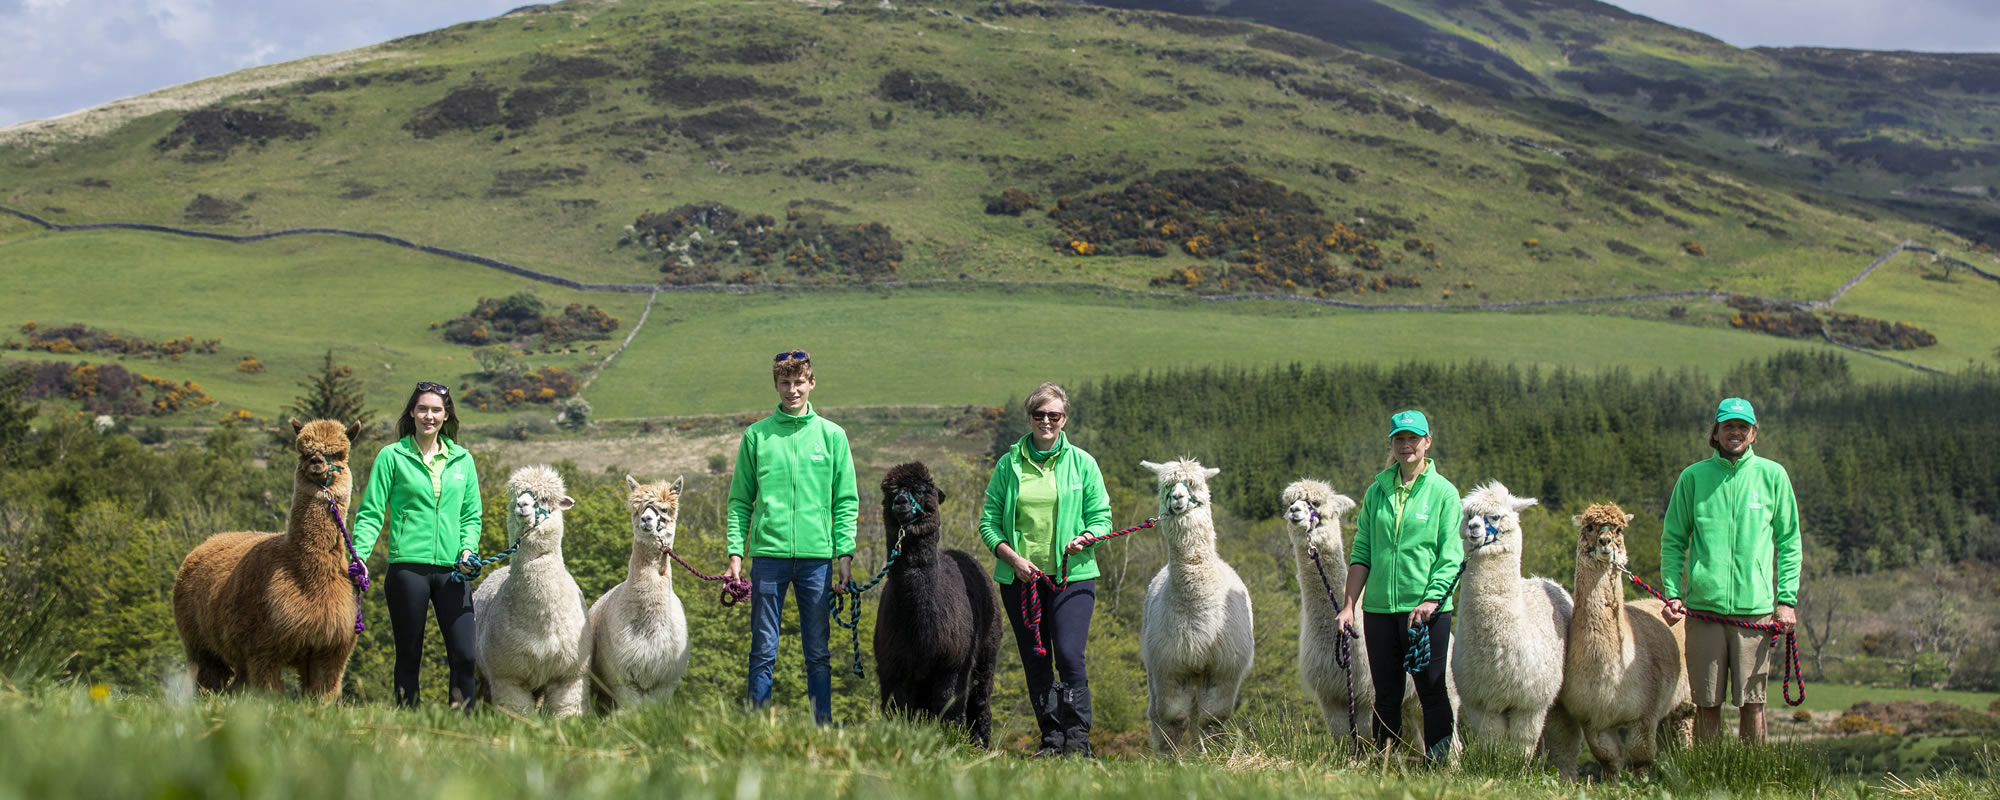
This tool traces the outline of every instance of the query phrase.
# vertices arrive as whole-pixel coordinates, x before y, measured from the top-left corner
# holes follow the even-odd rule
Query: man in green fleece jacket
[[[1675,484],[1664,521],[1661,562],[1663,592],[1669,599],[1661,614],[1672,625],[1693,610],[1733,620],[1766,624],[1774,622],[1787,632],[1797,624],[1795,608],[1802,554],[1796,499],[1786,469],[1751,452],[1758,430],[1753,406],[1742,398],[1728,398],[1719,403],[1708,441],[1716,455],[1685,468]],[[1698,740],[1714,739],[1720,732],[1724,688],[1740,704],[1739,737],[1756,743],[1765,740],[1766,688],[1771,656],[1767,633],[1691,618],[1686,636],[1688,677],[1697,709],[1695,732]]]
[[[773,365],[774,388],[780,401],[776,413],[746,428],[738,450],[728,502],[728,577],[741,577],[743,556],[754,557],[749,577],[753,587],[748,689],[752,703],[763,707],[770,699],[784,593],[788,584],[796,592],[809,695],[817,723],[831,722],[830,616],[827,591],[843,592],[850,580],[859,502],[848,438],[841,427],[815,414],[808,398],[816,383],[808,353],[792,349],[776,356]],[[838,562],[838,581],[829,586],[830,558]]]

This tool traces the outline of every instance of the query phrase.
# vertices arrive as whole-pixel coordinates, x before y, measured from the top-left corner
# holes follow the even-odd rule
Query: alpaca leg
[[[1603,780],[1607,782],[1616,780],[1624,765],[1623,743],[1616,729],[1589,731],[1585,736],[1594,757],[1603,768]]]
[[[1169,690],[1154,683],[1149,694],[1148,716],[1151,723],[1151,744],[1154,751],[1178,755],[1183,745],[1182,738],[1193,709],[1192,694],[1178,688]]]
[[[266,657],[253,657],[247,665],[247,684],[253,690],[262,692],[281,693],[284,688],[282,684],[282,673],[284,665]]]
[[[1199,709],[1197,717],[1202,745],[1205,749],[1210,738],[1220,734],[1225,724],[1233,715],[1236,698],[1236,686],[1231,681],[1219,681],[1215,684],[1201,687],[1198,691],[1197,703]]]
[[[983,748],[991,748],[991,730],[992,722],[991,695],[994,676],[992,669],[985,664],[978,664],[973,669],[966,696],[966,724],[973,742]]]
[[[226,689],[232,677],[232,672],[227,663],[213,653],[205,650],[195,651],[191,649],[189,653],[189,665],[194,683],[197,689],[211,693],[220,693]]]
[[[646,696],[639,691],[635,684],[622,681],[610,687],[609,694],[615,704],[615,708],[620,710],[636,708],[646,700]]]
[[[1509,715],[1509,731],[1513,745],[1526,761],[1532,762],[1544,725],[1546,709],[1540,711],[1528,710],[1514,712]]]
[[[1497,747],[1504,736],[1504,718],[1498,714],[1488,713],[1480,706],[1468,704],[1462,707],[1459,722],[1465,738],[1470,742],[1487,747]]]
[[[561,718],[579,716],[583,713],[588,693],[587,681],[581,676],[557,682],[544,691],[544,707],[552,717]]]
[[[518,714],[530,714],[534,709],[536,700],[533,692],[523,684],[517,681],[489,676],[488,684],[493,704]]]
[[[308,658],[300,668],[302,694],[330,702],[340,697],[345,668],[358,641],[350,640],[343,644],[320,651]]]
[[[1545,754],[1551,764],[1557,768],[1559,776],[1567,780],[1573,780],[1577,774],[1582,738],[1581,730],[1573,718],[1560,706],[1551,707],[1546,717],[1543,730]]]
[[[1627,763],[1635,774],[1646,774],[1656,759],[1656,740],[1655,735],[1659,720],[1642,720],[1631,727],[1630,740],[1627,749]]]

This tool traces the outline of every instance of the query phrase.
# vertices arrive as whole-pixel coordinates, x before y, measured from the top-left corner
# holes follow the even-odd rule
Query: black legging
[[[1038,655],[1035,651],[1032,633],[1027,630],[1022,614],[1021,599],[1026,584],[1022,580],[1000,586],[1003,605],[1012,627],[1032,703],[1039,704],[1055,682],[1055,673],[1059,671],[1064,683],[1073,686],[1087,684],[1085,648],[1094,607],[1094,579],[1071,582],[1059,595],[1045,581],[1039,588],[1043,611],[1041,626],[1042,641],[1049,655]]]
[[[1377,743],[1385,748],[1401,737],[1404,676],[1404,661],[1407,642],[1408,612],[1386,614],[1363,612],[1363,629],[1368,651],[1368,667],[1375,688],[1374,729]],[[1426,752],[1451,736],[1455,722],[1447,691],[1446,670],[1449,658],[1451,612],[1434,613],[1427,627],[1431,648],[1430,661],[1425,670],[1413,675],[1424,718],[1424,743]]]
[[[470,707],[475,688],[474,652],[475,630],[471,584],[449,580],[452,567],[409,563],[391,563],[384,578],[385,589],[395,648],[394,686],[397,704],[413,708],[419,701],[419,676],[427,624],[425,609],[427,603],[434,608],[442,631],[450,674],[450,702],[455,706]]]

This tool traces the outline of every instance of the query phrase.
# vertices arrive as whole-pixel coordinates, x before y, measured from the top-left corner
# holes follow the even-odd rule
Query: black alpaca
[[[991,691],[1003,624],[997,597],[977,560],[965,551],[939,548],[940,506],[945,497],[921,461],[894,466],[882,480],[883,518],[890,548],[901,538],[901,549],[882,586],[873,643],[883,713],[932,716],[963,727],[978,746],[991,747]]]

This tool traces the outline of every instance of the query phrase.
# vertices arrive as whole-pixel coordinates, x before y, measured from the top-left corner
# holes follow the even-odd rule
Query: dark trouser
[[[435,611],[443,636],[450,675],[450,702],[455,706],[470,707],[475,688],[474,649],[476,644],[471,584],[449,580],[452,567],[410,563],[392,563],[383,577],[395,648],[394,685],[398,705],[413,707],[419,704],[419,679],[426,629],[425,605],[429,604]]]
[[[1409,646],[1407,635],[1408,612],[1385,614],[1363,612],[1363,630],[1368,650],[1369,671],[1375,688],[1374,728],[1377,744],[1386,748],[1401,737],[1404,675],[1412,677],[1423,709],[1425,753],[1430,753],[1442,742],[1450,741],[1455,722],[1447,691],[1446,670],[1449,659],[1451,612],[1435,613],[1426,627],[1430,642],[1430,661],[1423,671],[1412,675],[1404,670],[1405,653]]]
[[[1064,592],[1055,593],[1046,581],[1039,586],[1042,609],[1041,635],[1046,654],[1038,654],[1021,605],[1026,581],[1000,585],[1002,602],[1011,624],[1025,674],[1030,701],[1042,733],[1042,750],[1088,755],[1091,714],[1085,651],[1095,599],[1095,579],[1071,582]]]

